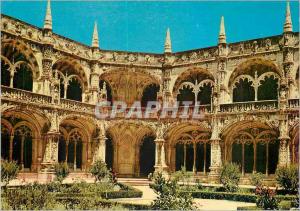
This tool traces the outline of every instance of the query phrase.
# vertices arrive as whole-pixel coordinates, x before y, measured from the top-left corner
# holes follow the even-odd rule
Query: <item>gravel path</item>
[[[194,199],[195,203],[195,204],[199,210],[236,210],[238,206],[253,206],[256,204],[254,203],[237,202],[233,201],[223,200],[203,199]],[[153,190],[148,186],[132,186],[142,191],[143,193],[143,197],[141,198],[130,198],[116,199],[112,199],[115,201],[119,201],[132,203],[143,204],[151,204],[151,203],[156,197],[156,196]]]

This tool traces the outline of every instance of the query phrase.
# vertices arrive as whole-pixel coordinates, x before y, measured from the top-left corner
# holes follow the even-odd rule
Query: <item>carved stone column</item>
[[[213,117],[212,122],[212,133],[210,141],[211,143],[211,163],[209,176],[213,177],[217,177],[220,173],[220,170],[222,166],[221,153],[221,140],[219,137],[219,132],[218,119],[215,118],[217,117]]]
[[[156,154],[155,166],[155,171],[158,172],[167,173],[167,170],[168,166],[166,164],[165,144],[165,140],[163,139],[156,139],[155,142],[156,146],[156,150],[155,154]]]
[[[51,95],[51,90],[50,85],[51,87],[52,73],[52,61],[53,47],[51,43],[48,43],[43,46],[43,52],[42,67],[43,71],[42,72],[41,80],[42,84],[42,88],[41,93],[47,95]],[[45,40],[49,40],[51,39],[47,39]],[[51,32],[50,35],[51,37]]]
[[[48,132],[45,137],[46,145],[42,163],[42,170],[46,172],[51,172],[54,170],[54,166],[57,162],[58,164],[58,147],[59,135],[61,135],[57,132]]]
[[[168,102],[172,101],[172,94],[170,90],[170,84],[171,78],[172,66],[170,62],[171,55],[167,55],[169,54],[165,55],[165,62],[163,66],[162,78],[163,88],[162,86],[163,97],[163,102]]]
[[[221,139],[216,139],[212,140],[211,138],[211,158],[210,175],[213,176],[219,175],[221,167],[222,167],[221,152],[221,148],[220,143]]]
[[[9,145],[9,161],[12,161],[13,159],[13,142],[14,136],[12,135],[10,136]]]
[[[95,150],[95,153],[93,157],[93,162],[95,162],[97,160],[103,160],[101,161],[105,162],[105,158],[106,140],[107,138],[104,136],[100,136],[97,141],[97,146]]]
[[[96,104],[98,101],[99,84],[99,77],[98,70],[98,66],[96,62],[93,62],[91,66],[92,71],[91,76],[91,87],[90,92],[91,90],[91,96],[90,103]]]
[[[288,126],[287,117],[285,116],[281,116],[281,118],[279,126],[280,135],[278,139],[279,139],[280,143],[279,149],[278,166],[285,166],[290,164],[289,148],[289,144],[290,138],[288,134]]]

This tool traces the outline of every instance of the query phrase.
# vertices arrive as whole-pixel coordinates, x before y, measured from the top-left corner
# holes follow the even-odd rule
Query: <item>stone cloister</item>
[[[92,46],[87,46],[59,35],[52,31],[52,22],[50,1],[49,0],[43,29],[14,18],[1,14],[1,45],[1,158],[9,160],[16,160],[21,167],[21,174],[44,175],[51,174],[55,163],[66,161],[73,172],[88,172],[91,165],[96,159],[101,159],[120,176],[133,177],[147,176],[150,172],[157,171],[171,173],[184,167],[195,175],[210,180],[215,180],[224,162],[234,162],[239,164],[242,174],[245,178],[252,173],[261,172],[271,179],[278,165],[286,165],[299,162],[299,33],[293,32],[289,4],[287,5],[282,34],[274,36],[233,43],[226,43],[225,22],[221,17],[220,29],[217,46],[181,52],[172,52],[171,35],[169,28],[166,33],[164,53],[160,54],[101,50],[96,23],[92,37]],[[179,110],[184,108],[183,101],[191,101],[193,105],[189,111],[199,107],[204,116],[200,119],[178,118],[168,111],[165,118],[160,118],[156,113],[146,118],[135,118],[129,119],[120,113],[115,119],[97,119],[95,113],[97,103],[106,100],[110,102],[123,101],[130,105],[139,100],[144,108],[148,101],[166,102],[172,104],[179,102]]]

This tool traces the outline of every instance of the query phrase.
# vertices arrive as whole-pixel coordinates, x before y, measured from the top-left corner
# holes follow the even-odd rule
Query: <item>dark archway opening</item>
[[[195,103],[195,94],[193,92],[193,88],[187,87],[185,87],[179,90],[179,94],[177,96],[177,101],[179,102],[179,106],[184,106],[183,101],[191,101],[194,105]]]
[[[5,62],[1,61],[1,85],[8,86],[10,86],[10,78],[9,65],[4,63]]]
[[[260,100],[277,100],[278,98],[278,79],[274,78],[274,76],[273,76],[265,78],[265,79],[258,88],[257,99]]]
[[[146,176],[150,173],[154,172],[155,158],[155,141],[154,143],[155,137],[151,136],[147,136],[143,138],[141,147],[140,148],[140,176]]]
[[[248,79],[240,79],[239,82],[236,83],[236,87],[233,90],[233,102],[241,102],[254,101],[255,99],[255,91],[251,81],[248,81]]]
[[[6,130],[6,128],[2,125],[1,124],[2,129],[1,127],[1,158],[7,160],[9,160],[9,140],[10,138],[8,130]]]
[[[175,166],[175,170],[177,171],[181,170],[184,165],[184,145],[180,143],[176,144],[176,155]]]
[[[32,137],[25,136],[24,139],[24,143],[23,148],[22,150],[22,138],[20,135],[16,134],[14,135],[13,146],[13,160],[15,160],[18,164],[22,164],[22,159],[23,161],[23,167],[28,169],[31,168],[32,158]],[[23,158],[21,158],[22,155],[21,151],[23,150]]]
[[[60,80],[60,97],[63,98],[64,98],[64,90],[65,86],[64,88],[64,82],[63,78],[58,79]]]
[[[65,162],[66,160],[66,144],[63,136],[61,135],[59,139],[58,148],[58,161],[61,162]]]
[[[197,152],[196,159],[196,168],[197,172],[209,172],[210,163],[210,159],[211,147],[209,143],[197,143],[196,146],[196,154]]]
[[[113,169],[114,154],[114,150],[112,138],[108,135],[107,138],[106,142],[105,155],[105,161],[108,169]]]
[[[13,87],[16,88],[29,91],[32,91],[33,85],[33,80],[32,71],[26,65],[22,64],[19,69],[15,72],[13,80]]]
[[[80,83],[77,78],[72,78],[69,82],[69,84],[67,90],[67,99],[75,100],[78,101],[82,101],[82,88]]]
[[[155,84],[151,84],[147,86],[143,91],[142,100],[141,98],[141,103],[142,107],[146,107],[148,102],[151,101],[157,101],[157,93],[158,93],[160,88],[159,85]]]
[[[211,104],[212,87],[210,84],[205,84],[204,86],[200,88],[200,90],[198,94],[198,101],[200,105],[206,105]]]
[[[70,169],[76,170],[77,169],[81,169],[82,165],[82,141],[78,141],[80,140],[76,141],[70,141],[68,145],[68,157],[67,161]]]

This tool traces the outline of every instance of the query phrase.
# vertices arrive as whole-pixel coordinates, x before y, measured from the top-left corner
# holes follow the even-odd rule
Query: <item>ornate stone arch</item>
[[[228,83],[228,87],[232,87],[232,84],[239,75],[250,75],[253,79],[255,76],[255,71],[252,71],[252,69],[257,69],[257,74],[259,78],[263,73],[267,72],[271,72],[275,73],[275,75],[281,78],[283,74],[283,70],[279,68],[277,64],[273,63],[275,62],[262,58],[258,57],[256,58],[252,58],[242,62],[234,69],[229,78]],[[260,69],[257,68],[262,68]]]
[[[85,72],[81,64],[76,60],[72,58],[68,57],[65,57],[58,60],[53,64],[52,69],[55,70],[59,70],[64,76],[69,75],[77,75],[81,82],[83,87],[82,88],[83,92],[87,90],[89,86],[89,82],[88,77]]]
[[[10,122],[5,119],[1,118],[1,128],[4,127],[6,127],[8,131],[9,135],[15,134],[14,133],[14,128],[11,124]]]
[[[24,42],[20,40],[10,39],[6,39],[1,41],[2,47],[1,46],[2,51],[1,52],[1,59],[2,59],[7,62],[9,61],[11,63],[8,63],[11,68],[12,69],[16,67],[22,63],[13,63],[5,56],[3,55],[11,55],[17,52],[21,54],[25,57],[23,62],[27,62],[26,64],[29,66],[33,74],[34,80],[36,80],[40,77],[41,73],[35,56],[33,52]]]
[[[177,92],[178,94],[178,91],[180,87],[183,82],[189,81],[190,78],[194,76],[201,75],[202,77],[197,81],[201,83],[204,80],[210,79],[209,80],[214,83],[215,82],[215,78],[212,73],[205,69],[199,67],[195,67],[193,68],[189,68],[181,73],[176,79],[175,83],[172,90],[174,97]]]

